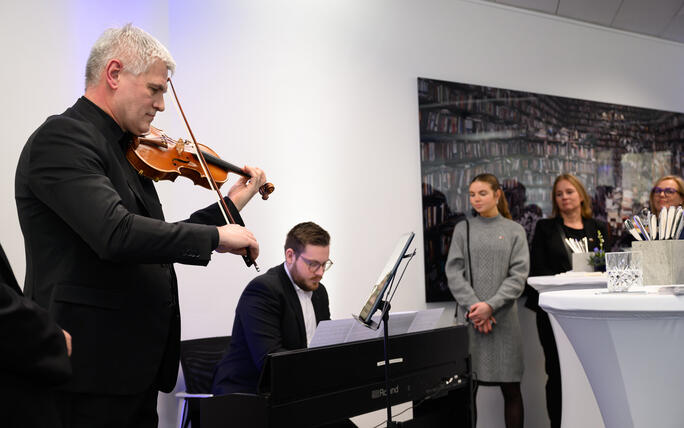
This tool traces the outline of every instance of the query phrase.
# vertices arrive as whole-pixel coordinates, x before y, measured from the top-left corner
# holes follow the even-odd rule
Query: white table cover
[[[607,277],[605,273],[597,274],[575,273],[569,272],[563,274],[555,275],[528,277],[528,284],[534,288],[540,293],[548,291],[559,290],[578,289],[603,288],[607,288]]]
[[[684,315],[684,296],[659,293],[659,287],[647,287],[624,293],[608,293],[602,289],[550,291],[540,295],[540,306],[554,317],[574,348],[583,366],[599,406],[606,428],[684,427],[684,421]]]
[[[572,345],[552,314],[548,314],[553,329],[557,347],[561,372],[562,398],[562,413],[561,428],[604,428],[603,420],[596,399],[581,363]],[[529,277],[527,282],[540,293],[556,290],[566,290],[596,288],[607,288],[607,280],[605,275],[568,273],[558,275]]]

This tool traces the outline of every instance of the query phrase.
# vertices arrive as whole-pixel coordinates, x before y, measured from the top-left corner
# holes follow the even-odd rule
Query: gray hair
[[[95,43],[91,50],[86,66],[86,89],[98,83],[103,69],[111,59],[119,59],[123,65],[123,69],[137,76],[147,71],[156,60],[162,60],[172,75],[175,70],[175,62],[167,49],[155,38],[143,30],[129,23],[121,28],[111,28],[106,30]]]

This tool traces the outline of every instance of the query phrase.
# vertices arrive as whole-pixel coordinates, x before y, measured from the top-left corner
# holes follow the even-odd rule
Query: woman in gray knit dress
[[[446,264],[446,272],[450,289],[457,303],[457,317],[460,323],[470,324],[469,335],[473,371],[479,385],[500,386],[504,397],[506,428],[523,428],[523,406],[520,385],[523,369],[521,334],[517,310],[517,300],[523,291],[529,268],[529,254],[525,231],[520,225],[511,220],[506,200],[497,178],[491,174],[480,174],[473,179],[469,187],[470,203],[478,215],[457,224],[454,231]]]

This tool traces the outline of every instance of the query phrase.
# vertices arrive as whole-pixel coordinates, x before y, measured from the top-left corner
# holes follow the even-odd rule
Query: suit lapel
[[[134,192],[138,198],[145,207],[151,217],[162,220],[164,220],[164,216],[158,196],[152,180],[142,176],[138,176],[136,181],[142,190],[142,196],[138,193]]]
[[[149,217],[163,220],[164,218],[152,180],[141,176],[132,166],[128,161],[125,156],[114,156],[119,162],[121,168],[124,173],[129,188],[135,196],[138,203],[146,212]]]
[[[319,288],[319,290],[314,291],[312,295],[312,303],[314,310],[316,318],[316,322],[317,326],[320,321],[321,321],[323,317],[321,303]]]
[[[305,348],[307,343],[306,336],[306,330],[301,305],[293,284],[285,270],[284,264],[279,266],[278,274],[280,278],[280,282],[283,288],[283,292],[286,298],[287,303],[294,313],[297,320],[300,337]]]
[[[597,232],[596,223],[591,220],[582,218],[584,230],[587,237],[588,243],[588,248],[589,252],[592,252],[594,248],[599,246],[599,242],[596,238],[597,236]]]
[[[563,247],[565,249],[567,256],[567,261],[572,267],[572,251],[569,245],[567,244],[566,239],[567,238],[563,227],[563,222],[562,217],[558,216],[554,222],[557,228],[557,232],[561,238]]]

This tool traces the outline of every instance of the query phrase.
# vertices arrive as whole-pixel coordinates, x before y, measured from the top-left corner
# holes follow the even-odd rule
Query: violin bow
[[[194,145],[198,159],[211,188],[216,194],[219,207],[227,224],[236,224],[236,223],[210,171],[207,164],[202,151],[199,146],[191,129],[188,121],[181,106],[171,78],[169,76],[167,80],[170,84],[175,101],[184,123]],[[241,256],[248,267],[253,265],[258,273],[260,269],[255,261],[251,256],[249,247],[245,247],[246,254]]]

